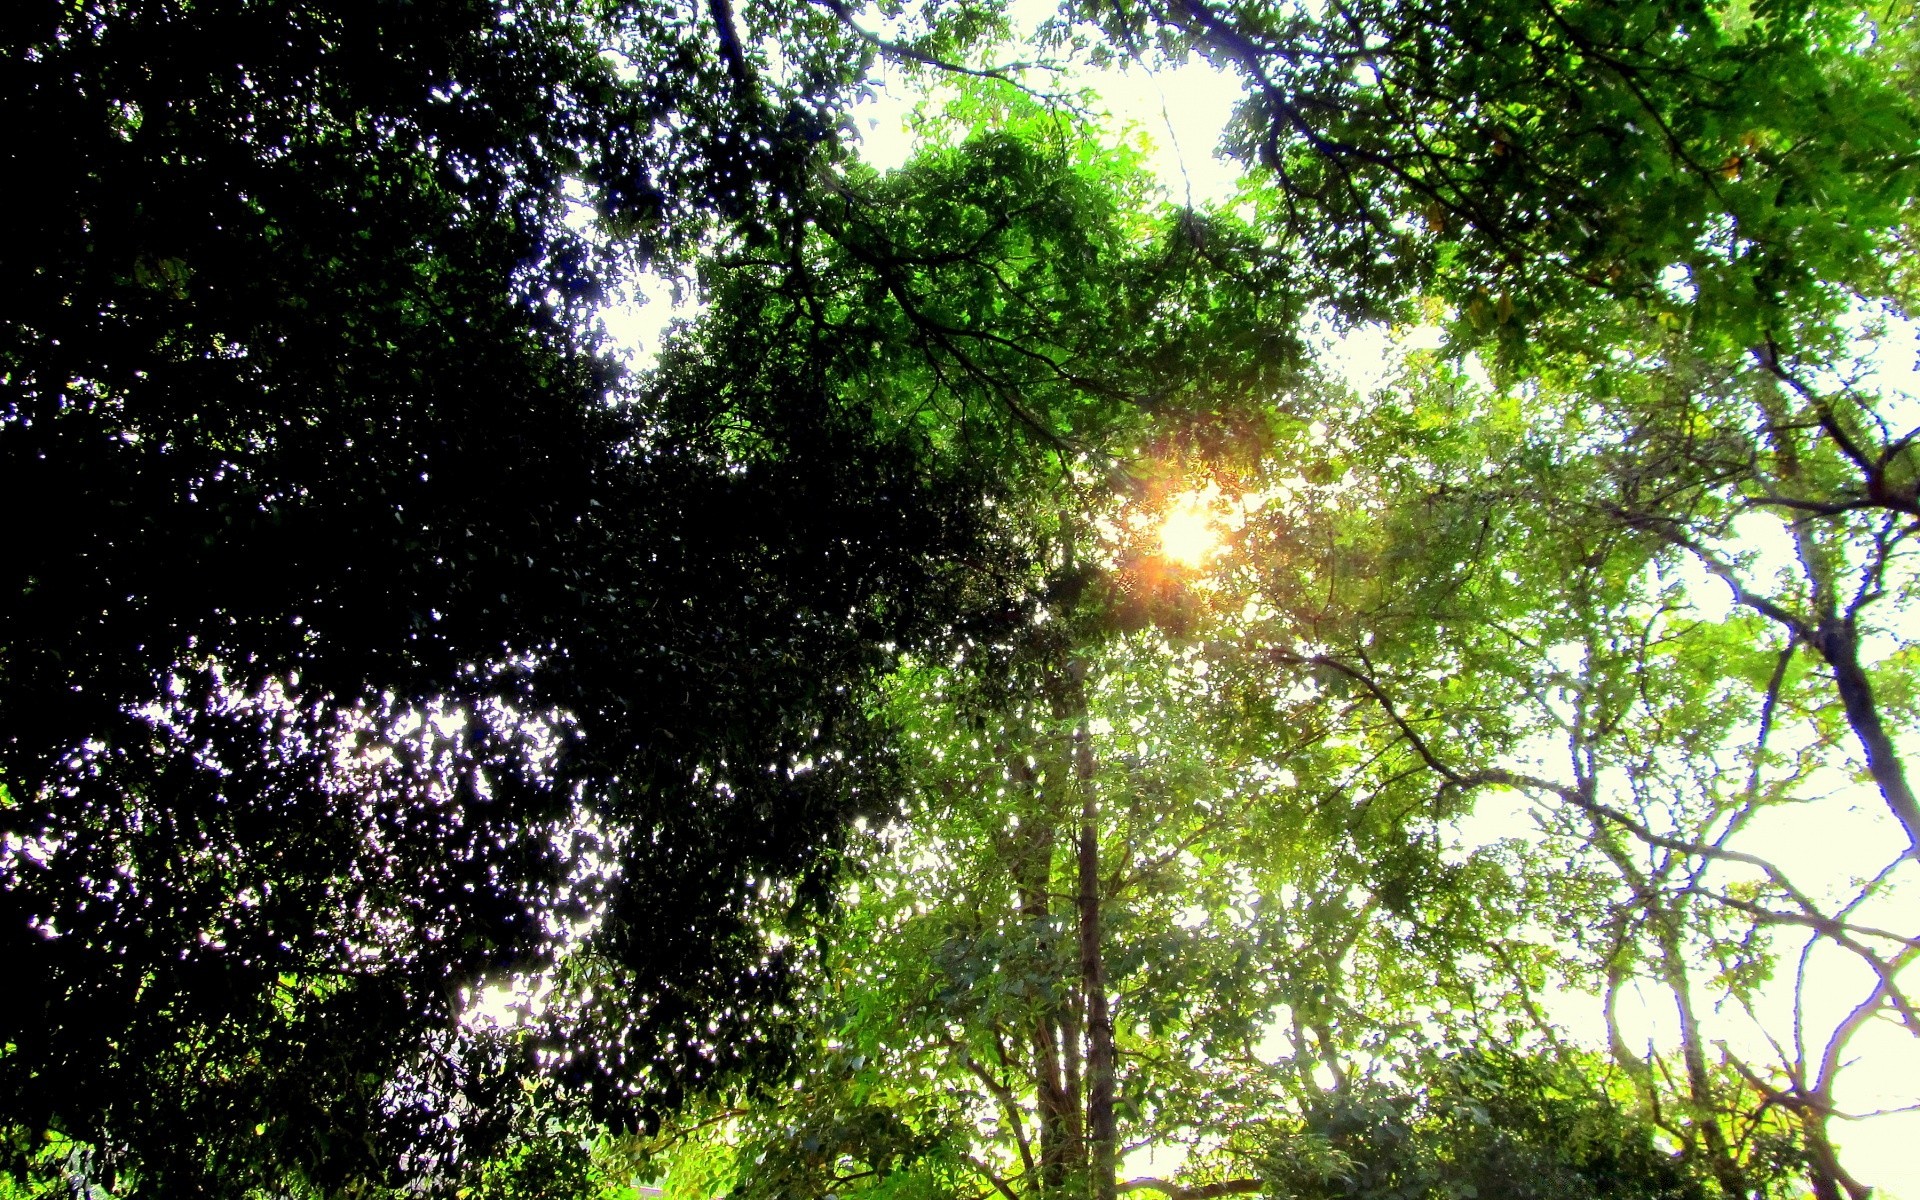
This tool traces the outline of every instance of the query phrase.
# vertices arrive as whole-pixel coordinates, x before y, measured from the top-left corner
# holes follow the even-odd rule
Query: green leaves
[[[1654,1129],[1635,1121],[1584,1072],[1601,1068],[1542,1063],[1490,1048],[1469,1051],[1430,1062],[1417,1094],[1372,1087],[1328,1100],[1268,1150],[1271,1186],[1292,1195],[1360,1197],[1595,1196],[1683,1198],[1706,1194],[1678,1162],[1657,1149]]]
[[[1850,1028],[1777,1027],[1763,1050],[1715,1048],[1712,1005],[1760,1004],[1797,946],[1854,957],[1895,1012],[1906,939],[1881,912],[1904,868],[1865,864],[1851,892],[1750,851],[1753,829],[1857,776],[1920,831],[1898,739],[1914,703],[1912,398],[1865,368],[1903,333],[1920,128],[1905,30],[1832,6],[1619,1],[1084,5],[1041,35],[1051,49],[1203,55],[1248,86],[1227,141],[1247,175],[1226,212],[1165,206],[1135,153],[982,65],[1013,20],[994,3],[856,13],[837,5],[495,5],[449,0],[348,18],[321,5],[27,5],[0,80],[28,195],[0,326],[0,500],[18,514],[0,617],[0,876],[25,1015],[0,1032],[0,1104],[17,1166],[57,1130],[128,1190],[448,1188],[531,1195],[625,1188],[667,1163],[679,1193],[926,1195],[1107,1193],[1105,1137],[1193,1153],[1181,1180],[1222,1189],[1463,1198],[1520,1178],[1544,1195],[1758,1194],[1804,1149],[1825,1195],[1845,1182],[1819,1156]],[[907,166],[879,174],[840,144],[852,102],[880,58],[966,75]],[[623,379],[583,330],[620,270],[667,263],[705,302],[643,374]],[[1308,365],[1307,315],[1444,327],[1361,398]],[[1206,485],[1235,515],[1208,563],[1181,567],[1154,545],[1170,497]],[[1637,985],[1672,1001],[1680,1042],[1640,1054],[1617,1025],[1617,998]],[[1578,1054],[1542,995],[1592,991],[1618,1078]],[[480,1025],[470,998],[504,979],[543,996],[518,1026]],[[1465,830],[1516,796],[1524,809],[1495,836]],[[1463,1050],[1515,1044],[1553,1067]]]
[[[1560,313],[1615,299],[1676,313],[1701,344],[1735,354],[1763,340],[1814,344],[1839,313],[1834,288],[1877,293],[1914,190],[1916,118],[1911,99],[1858,55],[1850,11],[1777,7],[1744,24],[1697,4],[1479,5],[1364,3],[1310,15],[1282,6],[1144,5],[1093,14],[1118,39],[1157,22],[1244,79],[1248,90],[1229,145],[1250,170],[1246,194],[1263,226],[1284,232],[1285,251],[1313,265],[1306,279],[1337,309],[1353,317],[1404,315],[1419,292],[1443,295],[1460,315],[1462,336],[1496,339],[1510,354],[1542,338]],[[1676,311],[1664,283],[1677,270],[1690,276],[1692,293]]]

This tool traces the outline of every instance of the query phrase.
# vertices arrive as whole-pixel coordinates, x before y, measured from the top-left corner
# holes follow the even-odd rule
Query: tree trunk
[[[1798,621],[1798,630],[1832,670],[1845,717],[1865,753],[1869,774],[1909,838],[1908,854],[1920,858],[1920,807],[1894,746],[1885,729],[1868,676],[1859,659],[1858,635],[1853,620],[1854,610],[1844,607],[1836,579],[1837,569],[1833,553],[1822,544],[1809,518],[1803,514],[1790,525],[1818,622]],[[1779,364],[1770,347],[1759,351],[1760,361],[1776,373],[1757,393],[1769,423],[1769,440],[1774,450],[1781,481],[1798,490],[1803,480],[1800,451],[1795,431],[1808,424],[1789,416],[1778,387]]]
[[[1674,997],[1680,1027],[1681,1047],[1688,1083],[1688,1108],[1710,1159],[1709,1167],[1728,1200],[1744,1200],[1750,1193],[1748,1183],[1734,1155],[1721,1124],[1712,1079],[1701,1040],[1697,1014],[1692,997],[1690,979],[1677,938],[1667,922],[1672,914],[1659,912],[1654,921],[1662,955],[1661,974]]]
[[[1073,1149],[1070,1125],[1070,1105],[1062,1084],[1058,1024],[1052,1012],[1043,1012],[1036,1021],[1032,1036],[1036,1070],[1036,1098],[1040,1127],[1041,1195],[1057,1196],[1066,1184]]]
[[[1869,1200],[1873,1193],[1872,1188],[1862,1184],[1843,1169],[1828,1134],[1824,1115],[1809,1108],[1803,1108],[1800,1115],[1809,1154],[1808,1172],[1809,1182],[1816,1200]]]
[[[1075,734],[1075,758],[1082,803],[1078,853],[1078,905],[1081,984],[1086,1003],[1086,1120],[1090,1200],[1116,1200],[1117,1136],[1115,1118],[1115,1055],[1112,1023],[1105,986],[1100,929],[1100,900],[1098,810],[1093,783],[1093,764],[1090,734],[1083,715]]]
[[[1870,680],[1859,658],[1858,634],[1850,622],[1838,617],[1825,617],[1816,631],[1816,649],[1832,670],[1847,722],[1862,746],[1871,777],[1903,827],[1910,841],[1909,854],[1920,855],[1920,808],[1893,743],[1884,726]]]
[[[1060,1015],[1063,1076],[1063,1086],[1069,1138],[1075,1148],[1077,1168],[1084,1170],[1084,1151],[1086,1132],[1084,1127],[1085,1095],[1083,1078],[1084,1036],[1082,1016],[1085,1010],[1083,993],[1076,987]]]
[[[1066,1183],[1071,1160],[1075,1157],[1072,1125],[1075,1114],[1063,1080],[1060,1015],[1051,1003],[1042,1002],[1029,1035],[1033,1057],[1037,1113],[1040,1129],[1040,1187],[1042,1195],[1057,1195]],[[1051,919],[1044,882],[1036,888],[1023,887],[1023,913],[1036,931],[1043,931]],[[1052,830],[1046,829],[1047,862],[1051,860]]]
[[[1060,1015],[1052,1003],[1041,1002],[1028,1034],[1039,1132],[1038,1195],[1057,1196],[1066,1183],[1073,1142],[1070,1118],[1074,1115],[1062,1078]],[[1054,822],[1038,818],[1038,797],[1031,794],[1035,779],[1023,758],[1010,758],[1009,775],[1035,799],[1019,828],[1014,868],[1021,915],[1031,931],[1039,953],[1052,959],[1050,893],[1056,837]]]

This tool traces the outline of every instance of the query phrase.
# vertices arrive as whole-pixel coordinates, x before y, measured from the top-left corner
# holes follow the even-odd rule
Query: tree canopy
[[[622,1195],[654,1182],[676,1197],[1378,1197],[1865,1198],[1846,1138],[1861,1053],[1914,1054],[1912,890],[1920,867],[1911,549],[1920,513],[1911,256],[1920,150],[1910,11],[1810,3],[1069,3],[1040,25],[1012,5],[809,2],[28,0],[0,15],[0,97],[19,206],[0,318],[0,495],[10,516],[0,614],[0,935],[19,975],[0,1021],[0,1168],[6,1193]],[[1151,71],[1201,60],[1245,88],[1223,141],[1239,190],[1221,203],[1176,205],[1071,82],[1088,63]],[[643,365],[624,364],[597,314],[645,272],[699,300]],[[916,153],[886,172],[861,160],[855,107],[883,78],[924,91]],[[1378,384],[1355,388],[1313,346],[1327,328],[1382,347]],[[1803,812],[1850,839],[1827,871],[1780,846]]]

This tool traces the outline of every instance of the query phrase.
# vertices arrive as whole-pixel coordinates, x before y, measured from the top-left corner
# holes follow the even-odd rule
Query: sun
[[[1204,493],[1190,492],[1173,498],[1162,521],[1159,532],[1162,558],[1189,568],[1198,568],[1221,547],[1221,528]]]

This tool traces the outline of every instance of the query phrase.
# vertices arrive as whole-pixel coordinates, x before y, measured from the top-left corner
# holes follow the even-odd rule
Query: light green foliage
[[[1592,2],[1471,4],[1385,0],[1312,6],[1148,1],[1078,10],[1125,46],[1201,53],[1244,78],[1247,95],[1228,144],[1249,169],[1248,196],[1318,277],[1321,292],[1351,312],[1385,313],[1422,291],[1445,296],[1467,329],[1524,340],[1537,325],[1602,300],[1628,299],[1687,324],[1706,346],[1737,353],[1768,338],[1806,348],[1821,340],[1845,293],[1880,295],[1913,200],[1917,109],[1877,56],[1859,50],[1874,35],[1856,8],[1837,5]],[[1674,268],[1686,271],[1696,294],[1681,302],[1662,283]]]
[[[1048,237],[1043,285],[955,277],[940,295],[1025,324],[1045,347],[1087,346],[1108,370],[1041,377],[992,366],[1008,430],[1104,431],[1119,462],[1037,479],[1022,508],[1053,581],[1039,626],[898,677],[893,694],[913,797],[903,823],[875,844],[824,968],[816,1052],[795,1090],[752,1107],[727,1136],[742,1193],[1036,1194],[1095,1182],[1036,1166],[1052,1086],[1030,1031],[1088,1046],[1085,962],[1072,935],[1075,822],[1097,808],[1102,952],[1115,1017],[1124,1141],[1191,1152],[1168,1194],[1467,1196],[1525,1181],[1529,1195],[1782,1195],[1801,1174],[1823,1200],[1862,1192],[1835,1157],[1830,1123],[1848,1046],[1867,1020],[1914,1020],[1900,982],[1914,945],[1897,900],[1913,869],[1902,838],[1861,850],[1853,878],[1818,877],[1758,852],[1757,832],[1861,779],[1920,837],[1896,738],[1912,719],[1913,400],[1863,370],[1905,328],[1919,133],[1904,17],[1794,4],[1143,3],[1072,7],[1047,45],[1104,55],[1207,56],[1248,88],[1226,145],[1248,168],[1234,216],[1180,214],[1148,279],[1108,293],[1069,272],[1112,252]],[[1341,323],[1378,315],[1445,330],[1439,350],[1402,353],[1384,388],[1362,397],[1311,376],[1261,319],[1295,320],[1313,302]],[[1007,180],[1032,179],[996,138],[1036,136],[980,91],[951,118],[956,136],[876,193],[947,212],[923,187],[968,195],[971,145]],[[1185,571],[1155,556],[1149,512],[1208,480],[1241,504],[1217,562]],[[906,409],[956,438],[978,414],[926,359],[875,376],[942,403]],[[1837,957],[1870,979],[1851,1014],[1778,1013]],[[1477,844],[1460,834],[1474,814],[1519,798],[1528,818]],[[1674,1029],[1650,1041],[1620,1016],[1628,994],[1651,995]],[[870,292],[857,311],[887,313],[891,292]],[[1194,322],[1162,339],[1156,312]],[[1064,325],[1104,306],[1115,324]],[[1522,1046],[1533,1061],[1468,1048]]]
[[[1551,1041],[1560,1037],[1534,997],[1558,985],[1601,993],[1612,1051],[1674,1140],[1730,1194],[1763,1187],[1797,1156],[1823,1154],[1826,1113],[1791,1102],[1792,1088],[1830,1098],[1856,1023],[1762,1016],[1764,992],[1806,988],[1809,976],[1778,971],[1813,939],[1856,956],[1883,979],[1859,1013],[1899,1009],[1898,970],[1909,956],[1898,933],[1864,934],[1844,923],[1864,908],[1896,921],[1890,882],[1901,878],[1899,847],[1862,848],[1860,880],[1809,877],[1795,862],[1756,856],[1747,833],[1780,807],[1823,803],[1857,741],[1832,677],[1781,636],[1780,620],[1748,603],[1710,609],[1726,582],[1698,566],[1707,550],[1677,543],[1667,527],[1627,518],[1608,498],[1630,456],[1655,454],[1646,430],[1601,432],[1621,411],[1549,380],[1481,382],[1443,360],[1416,354],[1391,389],[1344,418],[1324,411],[1295,444],[1341,469],[1299,475],[1284,454],[1268,479],[1275,497],[1245,529],[1239,591],[1266,604],[1259,651],[1347,713],[1345,729],[1381,761],[1401,761],[1440,816],[1516,790],[1532,802],[1533,830],[1496,851],[1523,886],[1529,938],[1548,953],[1530,964],[1470,922],[1455,921],[1456,949],[1516,990],[1520,1014]],[[1650,987],[1679,1023],[1673,1057],[1652,1056],[1616,1023],[1620,996]],[[1746,1012],[1775,1038],[1773,1052],[1729,1049],[1723,1040]],[[1904,652],[1868,669],[1890,697],[1908,692]],[[1651,407],[1680,391],[1673,377],[1650,374],[1629,397]],[[1807,534],[1796,562],[1806,578],[1819,567]],[[1902,607],[1897,589],[1868,600]]]
[[[1203,660],[1149,632],[1087,650],[1087,715],[1097,767],[1090,782],[1075,778],[1072,715],[1059,712],[1063,680],[1043,670],[1037,696],[985,706],[955,672],[924,667],[900,678],[894,696],[917,787],[903,825],[878,838],[827,964],[816,1051],[791,1095],[775,1094],[740,1125],[734,1191],[752,1195],[857,1191],[912,1196],[974,1189],[993,1175],[1024,1196],[1042,1188],[1029,1163],[1041,1140],[1032,1108],[1041,1073],[1032,1042],[1036,1024],[1084,1006],[1074,941],[1072,841],[1082,785],[1098,789],[1101,808],[1101,935],[1120,1057],[1117,1110],[1128,1146],[1213,1143],[1282,1110],[1289,1095],[1318,1094],[1313,1068],[1365,1037],[1324,1045],[1366,999],[1421,986],[1394,946],[1363,938],[1365,921],[1341,876],[1336,845],[1316,849],[1311,824],[1285,812],[1286,785],[1206,741]],[[1292,1012],[1293,1041],[1268,1044],[1280,1011]]]

